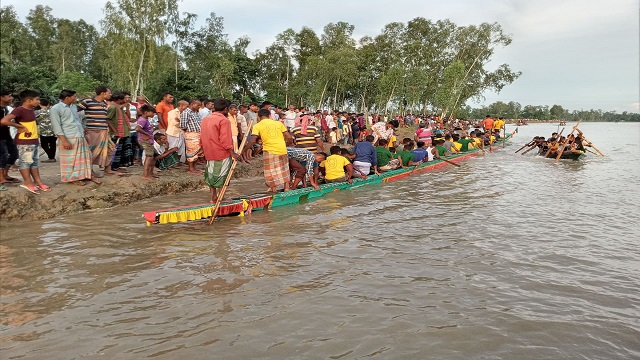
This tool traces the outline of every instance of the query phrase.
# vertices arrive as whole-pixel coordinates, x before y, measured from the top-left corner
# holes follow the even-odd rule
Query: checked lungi
[[[91,152],[92,164],[104,167],[110,165],[115,151],[115,145],[110,139],[108,130],[94,129],[87,129],[86,132],[85,138],[89,146],[89,151]]]
[[[186,156],[188,162],[195,162],[198,158],[198,154],[201,150],[200,141],[200,133],[196,132],[185,132],[184,135],[185,138]]]
[[[73,147],[70,151],[64,148],[60,142],[59,147],[60,173],[62,182],[72,182],[91,178],[91,154],[87,143],[84,138],[66,138]]]
[[[276,188],[285,184],[290,181],[290,174],[288,158],[286,154],[282,155],[270,154],[269,152],[263,151],[264,171],[265,181],[268,188]]]
[[[208,160],[205,167],[205,181],[210,187],[217,188],[221,188],[223,187],[230,170],[233,162],[231,157],[221,160]]]

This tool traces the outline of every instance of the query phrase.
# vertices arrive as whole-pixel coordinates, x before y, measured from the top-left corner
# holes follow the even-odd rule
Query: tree
[[[57,95],[62,89],[70,89],[77,92],[79,98],[91,97],[91,96],[95,95],[95,89],[100,83],[99,81],[90,77],[89,75],[77,72],[65,72],[59,76],[54,84],[49,91],[52,94]]]
[[[108,46],[108,56],[104,60],[107,64],[107,68],[114,86],[128,89],[135,94],[143,92],[146,81],[157,65],[157,57],[156,50],[165,40],[170,35],[171,21],[178,16],[177,0],[115,0],[115,4],[110,1],[106,3],[104,8],[105,16],[101,23]]]
[[[550,113],[551,119],[561,119],[566,117],[566,112],[564,108],[562,106],[558,105],[553,105],[550,110]]]

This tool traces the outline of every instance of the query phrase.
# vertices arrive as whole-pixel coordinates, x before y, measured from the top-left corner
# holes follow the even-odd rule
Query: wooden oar
[[[586,148],[584,148],[584,150],[596,155],[599,155],[597,153]]]
[[[448,163],[457,167],[461,167],[461,165],[460,165],[448,160],[441,157],[440,160],[444,161],[444,162]]]
[[[558,153],[558,154],[555,161],[558,162],[561,157],[564,150],[569,141],[569,139],[574,132],[578,129],[578,125],[580,124],[581,120],[573,127],[573,128],[572,132],[569,135],[563,144],[562,147]]]
[[[533,140],[527,143],[517,150],[514,152],[517,153],[526,147],[531,146],[532,146],[534,142],[535,144],[535,139],[536,138],[532,139]]]
[[[603,154],[588,140],[583,136],[582,132],[578,130],[581,134],[582,139],[585,141],[587,141],[588,145],[593,148],[593,149],[597,151],[598,154],[604,157],[604,154]]]
[[[231,178],[236,166],[238,161],[234,159],[226,179],[223,186],[218,194],[218,198],[215,205],[213,212],[208,224],[211,225],[216,217],[221,203],[226,190],[230,182]],[[244,135],[241,143],[239,147],[240,154],[242,154],[249,134],[248,130]],[[253,124],[253,119],[251,119],[248,125],[247,129],[250,129]]]
[[[410,174],[410,175],[414,173],[416,170],[423,162],[420,162],[419,164],[414,167]]]
[[[529,149],[522,153],[520,154],[523,155],[524,155],[538,146],[537,142],[536,144],[533,144]]]
[[[549,146],[549,148],[547,152],[545,153],[544,157],[546,158],[549,154],[553,148],[552,146]],[[560,139],[563,132],[565,128],[563,128],[558,135],[558,141],[557,139],[558,143]]]

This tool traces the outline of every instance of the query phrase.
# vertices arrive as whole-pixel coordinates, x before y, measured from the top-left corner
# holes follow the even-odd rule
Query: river
[[[207,195],[205,191],[151,200],[128,207],[82,213],[48,221],[19,223],[1,227],[0,260],[1,290],[0,359],[349,359],[366,358],[399,359],[640,359],[640,235],[637,212],[640,201],[640,123],[584,123],[580,128],[607,157],[589,154],[582,162],[560,161],[513,153],[535,135],[549,135],[558,125],[536,124],[520,127],[517,137],[505,149],[471,159],[458,168],[451,167],[396,182],[334,193],[299,206],[284,207],[239,218],[222,218],[210,227],[203,223],[145,226],[142,211],[201,202]]]

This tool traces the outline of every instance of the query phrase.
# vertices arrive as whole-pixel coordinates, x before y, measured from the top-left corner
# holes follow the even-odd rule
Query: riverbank
[[[159,178],[153,182],[146,181],[141,179],[142,166],[129,167],[126,176],[108,176],[101,178],[102,184],[98,185],[87,181],[84,187],[60,182],[59,163],[41,163],[39,169],[44,183],[52,187],[52,192],[33,194],[16,185],[8,185],[9,190],[0,192],[0,225],[4,226],[18,221],[29,220],[42,220],[87,210],[110,208],[134,203],[139,200],[166,195],[188,192],[205,188],[204,177],[200,175],[191,175],[186,173],[186,167],[180,167],[163,171],[159,174]],[[233,179],[262,176],[263,172],[262,158],[257,158],[249,164],[239,163],[233,175]],[[10,174],[14,177],[20,178],[19,172],[11,170]]]

